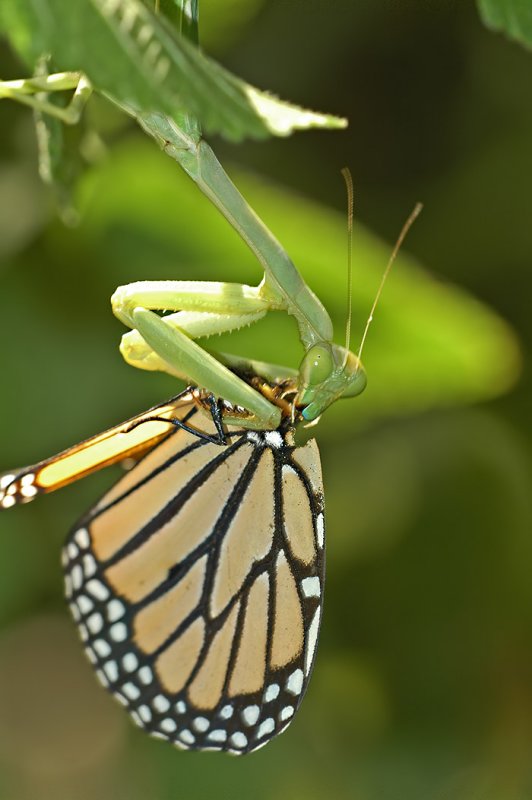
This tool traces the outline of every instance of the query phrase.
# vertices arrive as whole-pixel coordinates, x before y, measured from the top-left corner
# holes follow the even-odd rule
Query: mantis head
[[[366,386],[367,381],[365,371],[359,358],[345,347],[324,341],[313,345],[306,353],[302,361],[299,372],[299,402],[305,407],[302,413],[303,418],[309,422],[315,421],[333,402],[342,397],[352,397],[361,393]]]

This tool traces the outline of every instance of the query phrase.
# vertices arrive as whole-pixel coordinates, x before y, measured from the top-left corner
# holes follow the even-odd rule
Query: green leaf
[[[165,18],[152,12],[139,0],[79,0],[75,3],[65,3],[61,0],[2,0],[0,24],[24,58],[32,65],[43,52],[50,54],[60,70],[84,71],[95,87],[134,115],[158,111],[166,113],[179,121],[186,112],[195,115],[208,133],[219,133],[235,142],[246,137],[264,138],[270,135],[285,136],[298,129],[345,127],[346,121],[333,116],[312,112],[284,102],[246,83],[203,54],[182,36],[175,33]]]
[[[478,0],[479,11],[483,21],[487,27],[507,34],[511,38],[532,49],[532,5],[530,0]]]

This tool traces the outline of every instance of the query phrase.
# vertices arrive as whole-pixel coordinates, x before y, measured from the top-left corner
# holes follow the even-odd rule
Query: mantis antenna
[[[422,203],[418,202],[410,214],[403,227],[398,237],[386,267],[383,274],[365,326],[361,341],[357,355],[359,360],[360,359],[371,322],[385,283],[400,248],[408,232],[420,213],[423,207]]]
[[[352,249],[353,227],[354,196],[352,176],[348,167],[344,167],[341,171],[343,177],[346,185],[348,206],[347,211],[347,230],[348,234],[347,245],[347,308],[346,331],[346,339],[345,346],[347,352],[350,348],[350,341],[352,310]]]

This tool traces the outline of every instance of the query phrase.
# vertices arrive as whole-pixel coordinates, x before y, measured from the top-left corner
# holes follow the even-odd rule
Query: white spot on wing
[[[214,742],[225,742],[227,738],[227,732],[222,729],[215,729],[208,734],[207,739]]]
[[[103,619],[100,613],[94,613],[87,619],[86,623],[88,628],[91,633],[95,635],[99,633],[102,629],[103,625]]]
[[[166,718],[161,721],[159,726],[161,730],[167,733],[173,733],[177,729],[177,725],[175,721],[171,718]]]
[[[318,546],[321,550],[324,545],[324,518],[322,513],[319,513],[316,519],[316,534]]]
[[[88,532],[85,528],[80,528],[75,532],[74,538],[78,545],[83,549],[89,548],[90,543],[90,538]]]
[[[118,667],[116,661],[109,661],[104,664],[103,669],[106,675],[110,682],[115,682],[118,678]]]
[[[258,705],[252,705],[243,709],[241,716],[244,722],[248,726],[253,726],[257,721],[259,716],[260,710]]]
[[[138,708],[138,713],[144,723],[149,723],[152,719],[152,713],[150,709],[147,705],[143,705]]]
[[[102,582],[95,579],[91,579],[86,585],[86,589],[91,595],[97,599],[102,601],[106,600],[109,596],[109,592],[106,586]]]
[[[121,601],[114,598],[107,604],[107,618],[111,623],[117,621],[124,615],[125,611],[125,607]]]
[[[76,564],[73,568],[71,573],[72,585],[75,590],[79,590],[83,582],[83,573],[81,568],[79,564]]]
[[[319,577],[316,576],[312,577],[308,577],[303,579],[301,583],[302,590],[305,597],[319,597],[321,593],[321,590]]]
[[[279,684],[270,684],[267,688],[264,694],[264,702],[270,702],[274,700],[278,697],[280,690]]]
[[[78,547],[72,542],[67,545],[67,551],[69,559],[75,559],[77,556],[79,552]]]
[[[233,706],[229,705],[225,705],[221,710],[220,713],[220,717],[224,719],[228,719],[232,717],[234,711]]]
[[[134,700],[138,699],[140,695],[140,691],[136,685],[130,682],[128,682],[122,686],[121,690],[129,699]]]
[[[244,733],[236,731],[231,737],[230,741],[234,746],[238,748],[245,748],[248,742],[247,738]]]
[[[143,724],[142,720],[137,711],[134,710],[130,712],[131,716],[135,723],[138,727],[144,728],[144,724]]]
[[[274,719],[270,717],[263,721],[259,727],[258,732],[257,730],[256,738],[261,738],[264,736],[273,732],[275,728],[275,724]]]
[[[122,664],[124,668],[127,672],[133,672],[137,669],[138,665],[138,660],[135,654],[130,652],[125,654],[122,659]]]
[[[202,733],[208,730],[210,724],[208,719],[204,717],[196,717],[193,722],[193,726],[198,732]]]
[[[123,706],[128,707],[129,705],[129,701],[121,694],[119,692],[113,691],[113,695]]]
[[[89,598],[84,595],[79,595],[77,599],[77,605],[81,612],[85,615],[89,613],[93,610],[94,606],[93,602]],[[66,576],[65,581],[66,583],[66,579],[70,576]]]
[[[168,711],[170,707],[170,702],[164,695],[160,694],[155,696],[152,701],[152,705],[155,710],[160,713],[164,713]]]
[[[7,474],[0,477],[0,489],[4,489],[14,480],[16,476],[13,474]]]
[[[123,642],[127,637],[127,628],[125,624],[121,622],[118,622],[111,626],[109,633],[112,639],[117,642]]]
[[[303,686],[303,679],[304,677],[302,669],[297,669],[290,675],[287,681],[286,686],[286,690],[290,693],[296,695],[300,694]]]
[[[188,744],[192,744],[195,742],[195,738],[191,731],[187,729],[185,729],[179,734],[179,738],[185,743]]]
[[[108,688],[109,687],[109,683],[104,673],[100,670],[96,670],[96,675],[99,681],[104,687],[104,688]]]
[[[83,557],[83,567],[85,575],[87,578],[91,577],[95,574],[97,570],[97,566],[96,562],[94,558],[91,554],[85,554]]]
[[[286,706],[281,711],[279,716],[281,721],[283,722],[289,719],[293,716],[295,710],[293,706]]]
[[[153,679],[153,674],[149,666],[144,666],[138,671],[138,676],[141,682],[145,685],[147,685],[151,683]]]
[[[308,675],[312,664],[317,642],[320,620],[320,608],[318,607],[315,613],[309,628],[307,638],[307,642],[305,658],[305,674]]]
[[[102,639],[98,639],[92,644],[93,648],[97,653],[100,657],[105,658],[110,655],[111,649],[109,645],[106,641]]]

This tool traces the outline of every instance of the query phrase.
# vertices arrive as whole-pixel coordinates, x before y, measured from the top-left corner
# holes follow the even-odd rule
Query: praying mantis
[[[118,288],[111,299],[113,313],[132,331],[123,337],[120,350],[126,362],[140,369],[163,371],[197,385],[247,413],[237,421],[249,429],[275,430],[282,417],[278,408],[235,373],[235,369],[259,373],[273,381],[290,380],[295,384],[296,402],[305,423],[313,423],[337,399],[357,396],[366,386],[366,375],[360,358],[367,327],[358,354],[350,351],[348,319],[345,346],[334,343],[332,321],[324,306],[308,286],[282,246],[240,194],[202,135],[199,117],[190,109],[195,106],[194,89],[200,99],[208,98],[204,118],[218,118],[218,129],[232,137],[239,122],[259,136],[267,129],[281,136],[304,127],[343,128],[346,120],[299,109],[256,90],[203,56],[197,48],[199,0],[178,0],[172,11],[156,2],[154,12],[138,0],[84,0],[77,11],[63,9],[57,21],[68,31],[85,20],[87,26],[106,24],[120,44],[124,43],[131,59],[125,64],[130,73],[139,67],[144,82],[156,87],[162,107],[168,104],[173,78],[179,77],[178,89],[191,103],[179,102],[174,114],[140,105],[143,96],[135,97],[137,83],[125,90],[118,82],[97,89],[137,121],[143,130],[183,169],[232,226],[257,258],[265,274],[259,286],[220,282],[186,281],[139,282]],[[283,311],[295,318],[304,354],[297,370],[236,358],[227,354],[211,354],[195,341],[251,325],[273,310]],[[80,71],[47,74],[48,64],[40,59],[34,78],[0,82],[0,98],[10,98],[34,108],[39,115],[42,129],[49,118],[76,125],[94,89],[90,76]],[[60,29],[46,30],[52,48],[61,53],[64,43]],[[90,62],[98,81],[102,83],[98,60]],[[67,92],[72,96],[68,104],[57,103],[56,98]],[[182,35],[170,40],[169,20]],[[399,243],[420,208],[416,209],[402,232]],[[80,39],[80,58],[91,58],[83,52],[84,38]],[[231,113],[238,122],[231,123]]]
[[[243,198],[204,139],[189,136],[172,119],[160,114],[140,117],[140,123],[181,166],[225,217],[254,253],[264,270],[264,278],[257,287],[221,282],[185,281],[159,281],[139,282],[118,288],[111,299],[113,313],[132,331],[123,337],[120,350],[127,363],[145,370],[160,370],[198,385],[248,412],[247,418],[238,418],[244,427],[274,430],[280,423],[280,410],[231,371],[231,367],[258,370],[266,377],[295,380],[304,421],[313,422],[338,398],[357,396],[366,386],[365,372],[359,357],[345,347],[334,343],[332,322],[324,306],[306,284],[285,250]],[[217,358],[199,346],[194,340],[235,330],[256,322],[272,310],[284,310],[296,319],[304,354],[298,371],[236,358],[226,354]],[[61,74],[38,79],[0,83],[0,95],[31,104],[67,123],[75,123],[92,90],[86,76]],[[41,91],[59,91],[74,88],[75,93],[67,110],[34,98]],[[153,312],[162,310],[175,312],[162,317]]]

